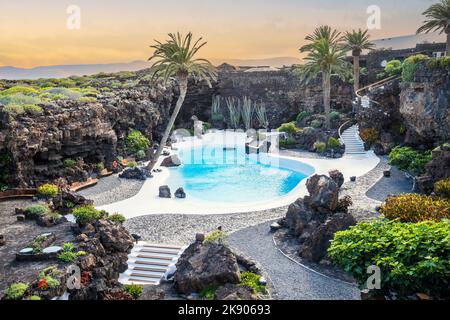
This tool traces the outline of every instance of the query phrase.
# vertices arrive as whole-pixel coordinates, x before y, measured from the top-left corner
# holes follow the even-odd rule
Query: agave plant
[[[375,45],[371,42],[370,43],[369,37],[368,30],[362,31],[360,28],[358,31],[354,30],[351,32],[346,32],[344,36],[345,46],[346,50],[352,51],[353,61],[354,83],[354,88],[355,94],[359,90],[360,84],[360,55],[363,50],[370,50],[374,49]]]
[[[241,114],[244,125],[246,130],[247,130],[251,129],[252,125],[252,119],[254,111],[253,101],[248,97],[244,97],[241,109]]]
[[[212,100],[211,111],[211,119],[215,121],[222,121],[223,119],[223,115],[221,109],[221,96],[213,96]]]
[[[237,129],[239,127],[241,115],[240,110],[240,100],[234,97],[227,97],[226,99],[226,103],[229,113],[229,115],[230,123],[233,129]]]
[[[152,170],[161,154],[165,146],[178,114],[184,102],[188,87],[188,77],[192,76],[197,79],[206,81],[211,88],[211,80],[217,80],[217,73],[215,69],[208,60],[195,57],[199,50],[207,44],[200,38],[193,43],[193,36],[190,32],[184,37],[179,33],[176,34],[170,33],[169,38],[166,42],[160,42],[155,40],[156,44],[151,46],[155,51],[148,61],[155,60],[150,70],[153,80],[158,79],[162,79],[166,84],[172,77],[177,80],[180,92],[175,108],[170,118],[157,151],[153,159],[148,165],[148,169]]]
[[[267,114],[265,104],[261,102],[262,103],[255,103],[255,113],[258,121],[261,126],[265,129],[267,129],[269,125],[267,117]]]
[[[439,3],[434,4],[429,7],[423,14],[426,18],[423,24],[417,31],[417,33],[426,33],[439,31],[440,34],[445,33],[447,37],[446,44],[446,55],[450,57],[450,0],[440,0]]]

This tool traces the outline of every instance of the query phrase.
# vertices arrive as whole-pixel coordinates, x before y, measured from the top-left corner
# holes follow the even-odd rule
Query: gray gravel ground
[[[381,177],[379,181],[366,192],[366,195],[370,198],[380,201],[384,201],[387,196],[396,194],[407,193],[412,193],[413,184],[412,180],[408,179],[403,172],[399,170],[395,167],[391,167],[391,177]]]
[[[283,256],[273,244],[272,235],[269,231],[270,222],[266,222],[233,233],[228,240],[231,246],[239,250],[260,263],[263,267],[265,272],[269,277],[272,283],[274,292],[272,294],[274,298],[284,300],[352,300],[360,298],[360,293],[357,287],[352,285],[328,278],[310,271]]]
[[[99,181],[95,186],[82,190],[77,193],[87,198],[94,200],[94,204],[97,206],[100,206],[108,204],[127,199],[137,194],[143,185],[144,181],[126,179],[122,179],[118,177],[118,173],[110,176],[102,178]]]

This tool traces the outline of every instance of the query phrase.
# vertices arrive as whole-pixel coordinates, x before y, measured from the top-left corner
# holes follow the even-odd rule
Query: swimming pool
[[[232,147],[227,147],[221,144],[217,145],[208,144],[194,147],[190,146],[178,149],[177,153],[181,160],[182,166],[170,168],[170,175],[166,183],[173,191],[182,186],[188,197],[207,202],[236,203],[244,203],[264,201],[269,201],[288,194],[297,187],[299,183],[310,175],[314,173],[314,168],[303,163],[284,160],[266,154],[250,155],[245,154],[245,144]]]

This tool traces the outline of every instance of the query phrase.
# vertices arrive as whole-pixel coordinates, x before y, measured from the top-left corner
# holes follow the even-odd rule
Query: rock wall
[[[406,142],[413,144],[426,144],[435,145],[450,140],[450,68],[443,69],[441,68],[431,69],[423,62],[418,65],[415,73],[413,82],[403,83],[400,98],[400,113],[404,119],[407,130]]]

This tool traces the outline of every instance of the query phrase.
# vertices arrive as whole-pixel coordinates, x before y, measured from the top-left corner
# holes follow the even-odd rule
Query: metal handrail
[[[342,135],[344,127],[345,127],[349,124],[352,123],[352,124],[356,122],[356,120],[352,119],[349,120],[345,122],[339,127],[338,132],[339,138],[342,143],[343,139],[342,141]]]
[[[401,76],[393,76],[389,77],[369,85],[358,90],[355,93],[358,99],[362,99],[363,97],[361,94],[362,91],[371,90],[382,86],[390,82],[397,80],[401,78]],[[376,101],[369,98],[370,102],[372,102],[378,105],[382,105],[380,103]]]

